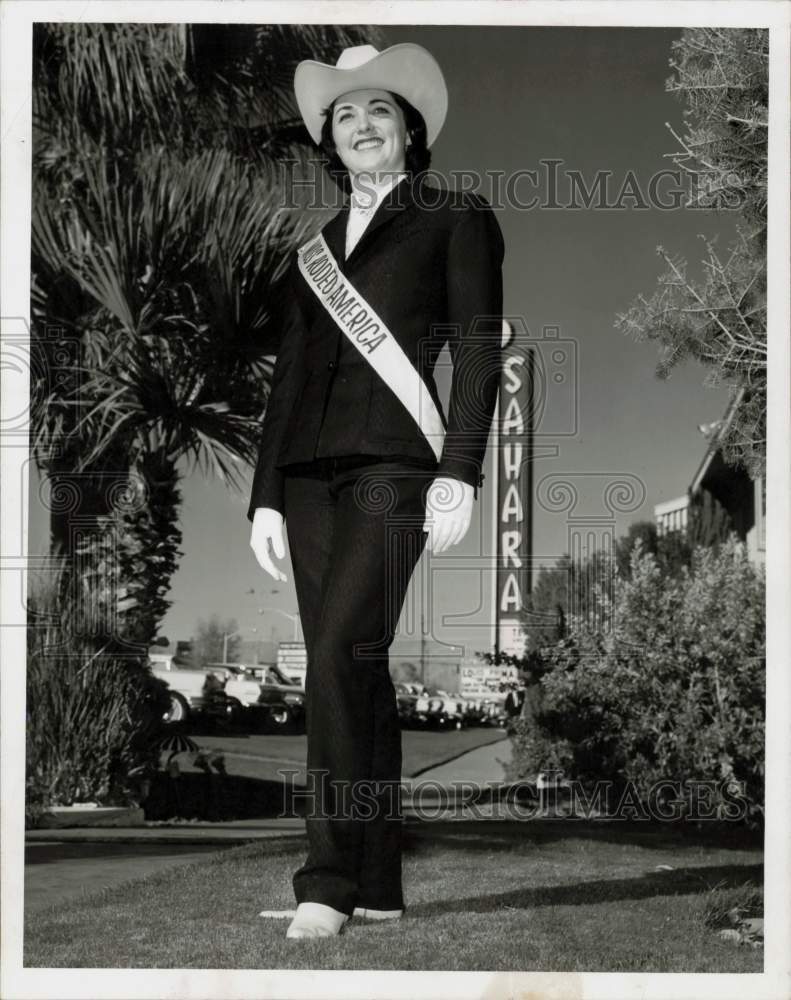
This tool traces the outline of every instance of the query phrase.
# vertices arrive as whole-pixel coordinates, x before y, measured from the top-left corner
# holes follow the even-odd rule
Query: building
[[[754,565],[765,565],[765,519],[766,499],[765,476],[754,479],[743,469],[727,464],[724,459],[721,447],[721,440],[732,419],[742,395],[737,393],[721,420],[699,426],[699,430],[707,439],[707,448],[685,495],[654,505],[654,515],[658,535],[662,536],[674,531],[687,531],[690,504],[702,494],[707,492],[726,511],[738,536],[746,545],[748,557]]]
[[[686,531],[690,499],[688,493],[676,498],[658,503],[654,507],[654,517],[658,535],[663,536],[675,531]]]

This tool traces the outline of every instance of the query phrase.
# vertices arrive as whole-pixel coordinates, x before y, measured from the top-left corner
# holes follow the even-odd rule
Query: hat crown
[[[341,52],[336,64],[336,68],[348,70],[357,68],[367,63],[381,53],[373,46],[369,44],[348,47]]]

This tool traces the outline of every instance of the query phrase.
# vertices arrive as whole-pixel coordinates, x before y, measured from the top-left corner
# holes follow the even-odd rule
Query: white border
[[[10,998],[155,997],[340,997],[514,997],[526,990],[533,997],[641,998],[724,998],[744,995],[775,1000],[791,996],[789,900],[791,896],[790,870],[791,708],[791,589],[789,582],[791,507],[789,341],[789,196],[789,5],[779,2],[696,2],[684,0],[599,2],[595,0],[559,2],[429,2],[264,2],[260,0],[182,0],[165,7],[160,0],[71,0],[5,0],[0,7],[2,94],[0,109],[3,161],[0,212],[0,300],[4,317],[28,317],[29,292],[31,23],[35,20],[94,21],[164,21],[166,11],[176,21],[373,23],[634,26],[765,26],[770,28],[769,326],[770,342],[767,513],[768,690],[767,743],[766,929],[764,974],[725,975],[687,974],[396,972],[266,970],[252,971],[22,969],[24,737],[20,708],[24,703],[24,610],[20,602],[20,558],[26,551],[27,522],[21,478],[27,459],[26,448],[0,446],[3,501],[0,510],[1,558],[0,620],[3,624],[2,719],[2,963],[0,995]],[[27,406],[26,372],[13,370],[4,340],[17,332],[3,319],[2,428]]]

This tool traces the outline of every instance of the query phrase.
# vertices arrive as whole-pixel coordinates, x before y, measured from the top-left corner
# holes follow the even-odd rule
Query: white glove
[[[284,519],[281,513],[275,509],[262,507],[255,510],[252,526],[250,544],[258,562],[265,571],[276,580],[286,582],[287,577],[273,562],[269,552],[270,541],[275,556],[279,559],[285,558],[285,550],[283,530]]]
[[[472,485],[451,477],[437,477],[432,483],[428,491],[426,515],[423,530],[428,532],[427,546],[435,555],[462,540],[470,525],[474,499],[474,490]]]

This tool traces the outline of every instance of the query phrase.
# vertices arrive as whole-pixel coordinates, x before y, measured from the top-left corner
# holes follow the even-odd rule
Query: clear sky
[[[701,232],[727,242],[735,221],[726,213],[634,208],[628,199],[621,209],[498,208],[506,246],[504,281],[506,314],[523,316],[534,337],[549,325],[576,343],[578,370],[575,398],[578,432],[558,440],[559,456],[536,463],[535,482],[550,473],[565,473],[580,489],[580,514],[602,514],[601,484],[623,474],[638,477],[645,487],[645,504],[616,521],[619,535],[631,521],[651,518],[653,505],[685,492],[706,449],[696,425],[720,418],[726,406],[727,389],[704,387],[705,369],[688,362],[663,383],[654,376],[657,347],[635,342],[614,329],[615,314],[626,309],[638,293],[651,294],[664,264],[654,251],[658,243],[690,260],[692,274],[700,273]],[[565,170],[579,170],[589,187],[597,171],[610,170],[613,200],[631,170],[646,197],[651,176],[673,165],[666,155],[675,144],[664,122],[681,131],[683,106],[664,90],[671,44],[681,29],[414,27],[386,28],[387,43],[414,41],[427,47],[443,67],[450,95],[448,119],[433,149],[432,168],[449,177],[452,171],[503,172],[506,177],[521,169],[541,170],[540,160],[561,159],[558,202],[568,201]],[[276,584],[259,569],[249,548],[248,494],[240,496],[196,473],[183,480],[183,559],[173,580],[172,605],[161,631],[171,639],[188,638],[201,616],[235,617],[245,630],[256,625],[260,638],[290,639],[292,625],[282,615],[256,613],[263,603],[293,613],[297,607],[287,559],[288,584]],[[488,648],[491,581],[482,567],[491,553],[492,496],[485,483],[469,534],[461,545],[434,559],[424,555],[409,602],[411,617],[423,603],[435,639],[464,645],[466,652]],[[568,550],[566,514],[535,510],[534,553],[546,564]],[[33,510],[30,548],[35,548],[44,519]],[[524,200],[542,191],[524,182],[516,192]],[[486,180],[478,190],[491,199]],[[462,617],[451,624],[443,620],[450,614]],[[491,484],[491,452],[485,470]]]

